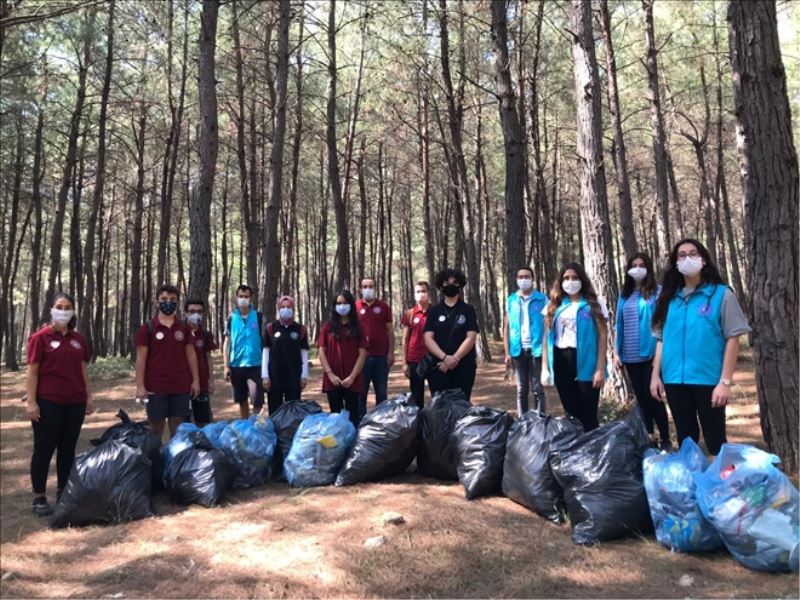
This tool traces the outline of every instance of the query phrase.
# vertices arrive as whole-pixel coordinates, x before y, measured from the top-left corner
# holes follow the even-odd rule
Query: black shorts
[[[173,417],[185,418],[190,416],[192,407],[191,402],[191,394],[188,392],[185,393],[169,394],[149,394],[146,409],[148,419],[151,423]]]
[[[195,423],[212,423],[212,413],[210,403],[210,398],[208,393],[202,393],[195,398],[191,399],[191,409],[192,417]]]
[[[262,384],[261,371],[261,366],[255,366],[251,367],[230,367],[231,375],[230,381],[233,389],[233,401],[240,404],[247,402],[251,394],[251,381],[254,388],[252,403],[254,408],[258,408],[263,407],[264,401],[264,392]]]

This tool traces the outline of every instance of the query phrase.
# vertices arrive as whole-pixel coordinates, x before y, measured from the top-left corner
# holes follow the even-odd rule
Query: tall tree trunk
[[[432,230],[431,211],[430,158],[430,134],[429,130],[430,90],[429,56],[427,39],[429,11],[428,6],[428,0],[422,0],[422,22],[423,30],[426,41],[419,87],[420,104],[418,129],[419,133],[422,186],[423,223],[425,250],[425,262],[428,282],[432,284],[435,276],[435,237]]]
[[[143,102],[140,107],[140,112],[138,130],[134,128],[134,135],[137,145],[136,163],[137,167],[137,179],[134,199],[130,266],[129,323],[128,332],[131,336],[125,345],[130,353],[132,359],[135,358],[135,343],[133,337],[142,321],[142,283],[141,270],[142,250],[143,208],[145,165],[145,137],[147,121],[147,107]],[[124,285],[124,289],[128,290],[128,285]],[[145,314],[146,319],[151,315]],[[125,274],[127,278],[127,268]]]
[[[728,11],[729,35],[739,153],[745,204],[746,236],[750,259],[750,320],[753,331],[753,351],[762,430],[768,449],[780,456],[787,473],[796,473],[799,464],[798,405],[798,287],[799,283],[798,262],[800,256],[798,214],[798,198],[800,191],[797,154],[793,143],[791,115],[785,74],[778,37],[775,0],[742,1],[731,0]]]
[[[41,278],[40,264],[42,259],[42,247],[44,224],[43,219],[41,186],[44,175],[44,166],[43,133],[44,119],[43,100],[37,111],[37,122],[34,145],[34,159],[32,175],[32,195],[31,202],[33,206],[34,216],[33,238],[31,246],[31,262],[29,300],[30,304],[30,329],[31,333],[37,329],[42,315],[40,304]]]
[[[0,302],[0,309],[3,313],[0,317],[0,348],[4,348],[6,366],[11,370],[18,370],[16,351],[13,332],[14,324],[13,316],[14,310],[14,289],[13,284],[10,280],[14,261],[14,250],[18,232],[19,210],[22,178],[24,167],[24,140],[23,117],[21,111],[17,115],[16,122],[16,139],[14,159],[14,174],[11,195],[11,207],[10,214],[5,215],[3,220],[8,222],[8,233],[2,241],[3,258],[2,263],[2,276]],[[20,232],[20,237],[24,237],[24,232]]]
[[[215,73],[215,58],[217,19],[220,0],[203,0],[198,60],[198,82],[200,122],[198,146],[199,152],[199,170],[197,182],[190,197],[189,210],[189,222],[192,233],[191,237],[190,270],[188,292],[189,297],[204,299],[208,297],[210,286],[212,254],[211,250],[210,213],[218,150],[217,105]]]

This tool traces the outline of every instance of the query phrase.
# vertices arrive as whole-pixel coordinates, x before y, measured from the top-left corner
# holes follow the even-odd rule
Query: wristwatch
[[[731,379],[723,378],[720,379],[720,383],[721,383],[729,387],[730,387],[732,382]]]

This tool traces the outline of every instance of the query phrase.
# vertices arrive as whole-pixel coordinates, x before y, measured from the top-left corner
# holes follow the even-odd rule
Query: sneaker
[[[32,505],[32,509],[35,515],[39,517],[45,517],[53,514],[54,510],[45,498],[37,498]]]

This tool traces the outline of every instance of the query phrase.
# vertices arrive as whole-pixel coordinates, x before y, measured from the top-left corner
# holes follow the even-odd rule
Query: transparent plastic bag
[[[329,485],[334,483],[340,468],[346,458],[355,439],[356,431],[349,419],[349,412],[344,410],[339,413],[318,413],[307,416],[300,425],[296,433],[290,450],[284,462],[284,472],[290,485],[296,487],[305,487]]]

